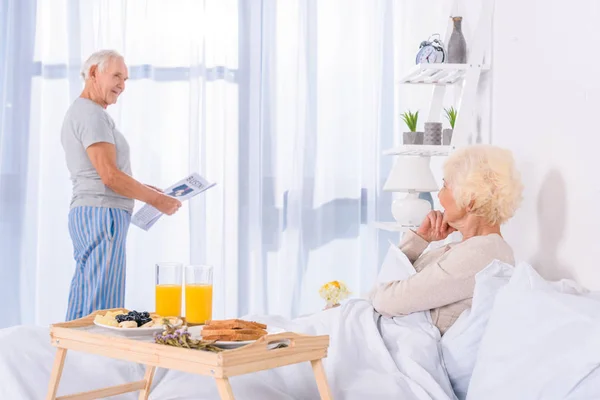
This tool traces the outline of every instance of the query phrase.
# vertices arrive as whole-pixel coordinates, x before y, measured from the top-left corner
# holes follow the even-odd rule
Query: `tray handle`
[[[287,348],[294,347],[298,339],[305,337],[305,335],[301,335],[293,332],[283,332],[278,334],[266,335],[258,339],[254,343],[235,349],[229,351],[244,351],[260,349],[264,349],[268,351],[272,351],[281,348]]]

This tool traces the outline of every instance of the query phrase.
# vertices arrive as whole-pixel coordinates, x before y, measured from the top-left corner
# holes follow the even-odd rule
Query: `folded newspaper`
[[[192,174],[176,183],[164,190],[165,194],[176,198],[183,202],[205,191],[215,185],[215,183],[211,183],[197,173],[192,173]],[[158,220],[163,215],[164,214],[152,206],[146,204],[131,218],[131,223],[146,231],[150,229]]]

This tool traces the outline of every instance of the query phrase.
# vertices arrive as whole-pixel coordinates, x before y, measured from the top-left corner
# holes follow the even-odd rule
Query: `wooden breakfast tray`
[[[307,361],[311,362],[321,399],[332,399],[322,361],[326,357],[329,344],[329,335],[316,336],[304,335],[288,332],[265,336],[251,344],[235,349],[216,353],[207,351],[186,349],[102,333],[93,332],[95,314],[110,310],[99,310],[86,317],[68,322],[50,325],[51,344],[57,348],[46,400],[80,400],[97,399],[140,390],[139,399],[148,399],[155,369],[159,367],[214,377],[221,398],[229,400],[234,399],[229,377],[255,372]],[[144,380],[66,396],[56,397],[66,356],[68,350],[79,351],[147,365]],[[287,347],[269,349],[268,345],[275,342],[285,342]]]

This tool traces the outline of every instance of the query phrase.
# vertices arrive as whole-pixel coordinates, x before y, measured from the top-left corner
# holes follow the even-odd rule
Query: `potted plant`
[[[423,144],[428,145],[440,145],[442,141],[442,123],[438,122],[426,122],[424,125],[424,139]]]
[[[402,119],[406,124],[410,132],[403,132],[403,144],[407,145],[410,144],[423,144],[423,132],[416,132],[417,127],[418,117],[419,111],[413,113],[409,110],[401,115]]]
[[[443,130],[443,145],[450,145],[457,115],[457,110],[453,107],[448,108],[450,109],[444,109],[447,118],[450,124],[451,128],[447,128]]]

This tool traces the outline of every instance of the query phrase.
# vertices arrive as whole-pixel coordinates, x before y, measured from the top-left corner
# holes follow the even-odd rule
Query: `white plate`
[[[117,327],[101,324],[95,321],[94,320],[94,324],[99,327],[113,331],[116,333],[121,334],[125,336],[151,336],[158,332],[163,332],[165,328],[163,325],[156,326],[144,328],[140,327],[136,328],[125,328]],[[180,318],[178,324],[174,326],[177,328],[181,326],[183,322]]]
[[[257,340],[250,340],[248,341],[216,341],[215,344],[216,346],[229,349],[236,348],[250,344],[255,342]],[[188,327],[188,332],[191,334],[191,338],[197,340],[201,339],[201,333],[204,326],[202,324],[198,326],[194,326]],[[285,330],[280,328],[272,327],[266,327],[267,335],[272,335],[285,332]]]

